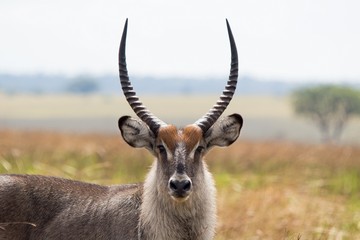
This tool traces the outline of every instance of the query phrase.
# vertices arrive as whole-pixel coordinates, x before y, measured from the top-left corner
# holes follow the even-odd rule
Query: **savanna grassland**
[[[360,147],[346,146],[297,144],[286,142],[256,142],[239,140],[227,149],[215,148],[208,154],[207,161],[216,181],[218,192],[218,226],[216,240],[228,239],[300,239],[304,240],[319,239],[360,239]],[[0,135],[0,173],[16,173],[39,174],[57,176],[102,184],[113,184],[143,181],[146,173],[152,161],[152,156],[144,150],[133,149],[124,143],[120,136],[95,134],[78,134],[31,131],[17,131],[1,130]]]

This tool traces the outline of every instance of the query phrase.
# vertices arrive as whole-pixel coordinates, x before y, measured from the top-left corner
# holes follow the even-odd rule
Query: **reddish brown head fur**
[[[179,130],[175,127],[176,126],[170,125],[166,126],[159,129],[158,138],[164,142],[171,152],[175,150],[177,142],[181,142],[185,143],[187,151],[191,151],[201,139],[203,135],[201,128],[196,125],[189,125],[184,128],[185,129]]]

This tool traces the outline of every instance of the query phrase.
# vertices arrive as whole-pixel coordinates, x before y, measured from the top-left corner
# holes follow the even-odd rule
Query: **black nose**
[[[180,181],[178,180],[173,179],[169,181],[169,186],[171,190],[175,192],[179,195],[185,194],[187,192],[191,189],[191,185],[192,185],[190,180],[182,180]]]

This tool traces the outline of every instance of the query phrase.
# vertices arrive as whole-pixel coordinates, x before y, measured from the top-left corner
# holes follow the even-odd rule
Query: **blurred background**
[[[207,158],[219,191],[219,227],[217,239],[360,239],[360,94],[360,25],[360,1],[350,0],[287,1],[283,0],[190,1],[140,0],[77,1],[13,0],[0,2],[0,173],[27,173],[53,175],[105,184],[142,181],[148,166],[152,161],[150,154],[129,148],[119,137],[116,120],[123,115],[134,115],[122,94],[118,77],[117,54],[125,19],[129,19],[127,43],[127,61],[130,78],[137,93],[148,108],[165,122],[183,126],[194,122],[213,106],[225,86],[230,71],[230,50],[225,21],[225,17],[229,20],[237,45],[240,64],[238,87],[235,95],[225,114],[240,113],[245,120],[239,141],[227,150],[216,150]]]
[[[295,114],[291,96],[294,90],[321,84],[334,84],[359,89],[360,34],[358,9],[360,5],[357,1],[265,1],[240,1],[210,2],[204,1],[171,3],[164,1],[71,1],[51,2],[38,0],[30,1],[0,1],[0,28],[1,32],[0,51],[0,126],[4,128],[64,130],[86,132],[100,132],[115,133],[116,129],[116,120],[119,116],[132,113],[123,98],[119,85],[117,65],[118,46],[125,18],[129,18],[127,53],[128,68],[133,85],[148,107],[165,121],[182,125],[193,122],[213,105],[221,92],[229,74],[230,54],[225,18],[229,19],[237,44],[240,62],[240,76],[236,96],[228,111],[241,113],[245,120],[244,139],[274,139],[313,142],[321,141],[321,134],[312,120]],[[351,117],[342,131],[341,142],[360,143],[359,120]]]

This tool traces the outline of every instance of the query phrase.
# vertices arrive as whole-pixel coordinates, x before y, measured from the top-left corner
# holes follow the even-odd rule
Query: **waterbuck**
[[[119,54],[119,70],[122,89],[129,104],[140,120],[127,116],[121,117],[118,122],[122,137],[131,146],[137,148],[146,148],[156,157],[144,183],[112,186],[104,186],[53,177],[30,175],[0,175],[0,239],[64,240],[95,239],[128,239],[167,240],[212,239],[215,233],[216,221],[216,192],[213,179],[203,159],[205,154],[214,146],[228,146],[238,138],[243,121],[238,113],[219,119],[231,100],[236,88],[238,73],[238,63],[236,47],[230,27],[226,20],[231,49],[231,65],[230,76],[224,91],[215,105],[206,114],[193,124],[180,128],[165,123],[151,113],[140,101],[132,87],[127,72],[125,52],[127,29],[127,19],[121,39]]]

